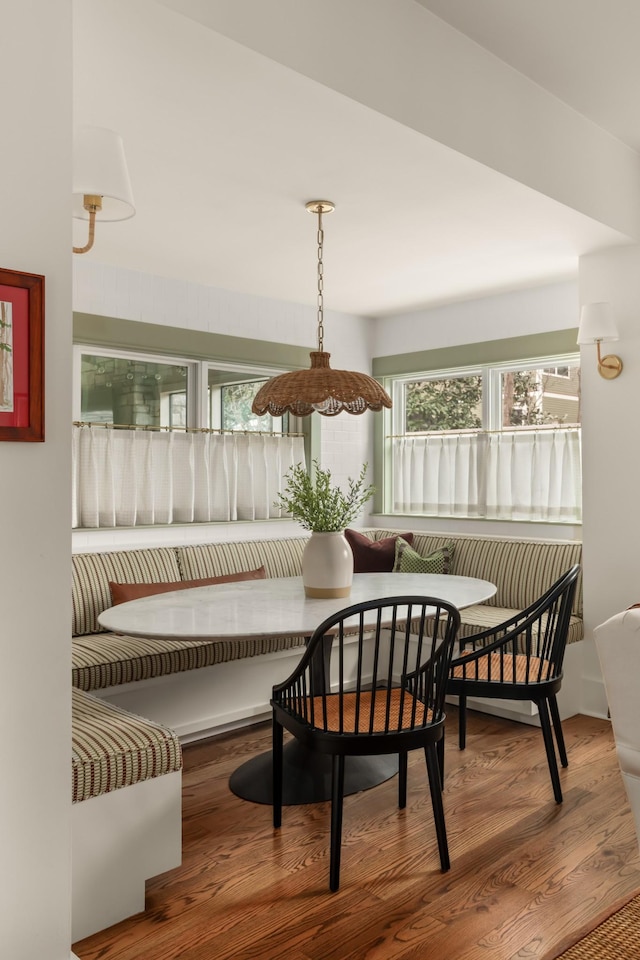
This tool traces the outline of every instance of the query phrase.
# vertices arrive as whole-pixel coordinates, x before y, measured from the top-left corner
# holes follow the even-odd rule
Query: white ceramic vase
[[[316,598],[332,598],[349,597],[351,590],[353,575],[353,554],[350,546],[342,532],[313,532],[304,549],[302,559],[302,573],[305,592],[306,596]]]

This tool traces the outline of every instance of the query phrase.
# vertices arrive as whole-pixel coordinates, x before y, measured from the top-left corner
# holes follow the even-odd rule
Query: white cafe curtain
[[[482,515],[483,503],[481,459],[485,436],[481,434],[443,435],[395,438],[393,442],[394,484],[394,513],[422,513],[434,516],[451,516],[470,517]]]
[[[484,518],[512,520],[581,522],[581,436],[579,427],[489,433],[449,434],[393,438],[393,508],[395,513]]]
[[[303,438],[261,434],[219,434],[204,432],[125,430],[74,424],[72,448],[73,470],[73,528],[87,528],[279,518],[285,514],[274,504],[284,476],[290,467],[305,461]]]
[[[581,433],[579,428],[531,431],[520,433],[516,431],[488,435],[486,471],[486,514],[488,518],[513,520],[581,522]]]

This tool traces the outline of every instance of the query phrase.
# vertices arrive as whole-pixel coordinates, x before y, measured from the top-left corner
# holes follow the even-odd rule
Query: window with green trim
[[[448,370],[431,371],[388,378],[394,406],[387,422],[391,427],[387,440],[386,510],[391,513],[577,523],[581,521],[580,390],[579,356],[575,354]]]
[[[288,468],[305,460],[304,439],[292,417],[257,417],[250,411],[254,394],[273,372],[257,366],[77,345],[74,349],[73,527],[88,528],[281,518],[283,510],[275,504]]]

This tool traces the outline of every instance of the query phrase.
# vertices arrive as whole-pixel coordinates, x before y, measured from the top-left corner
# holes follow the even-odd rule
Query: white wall
[[[71,0],[5,0],[2,5],[2,55],[0,59],[0,86],[4,93],[0,190],[0,265],[7,269],[42,274],[46,277],[45,330],[45,443],[3,442],[0,449],[2,492],[0,575],[3,668],[0,675],[0,708],[2,735],[2,775],[0,779],[0,848],[3,854],[0,887],[0,953],[9,960],[68,960],[70,944],[70,642],[69,637],[70,469],[69,458],[71,306],[71,228],[69,191],[71,176]]]
[[[640,449],[637,420],[640,397],[640,246],[609,249],[580,258],[580,303],[609,301],[612,305],[620,336],[619,342],[603,344],[602,352],[619,354],[624,364],[623,372],[615,381],[605,381],[597,372],[596,347],[587,345],[581,348],[583,399],[584,608],[587,639],[585,646],[585,708],[590,712],[606,712],[606,702],[592,634],[593,628],[614,614],[640,600],[638,545],[640,541],[640,498],[638,494],[638,477],[640,473]],[[630,669],[640,669],[640,660]]]
[[[373,356],[380,357],[500,339],[578,327],[579,314],[577,281],[567,281],[524,290],[457,302],[425,310],[379,319],[376,323],[373,345]]]

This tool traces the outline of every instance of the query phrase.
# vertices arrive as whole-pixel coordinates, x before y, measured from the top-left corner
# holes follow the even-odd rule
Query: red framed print
[[[43,355],[44,299],[44,276],[0,268],[0,440],[17,441],[44,441],[44,359]]]

